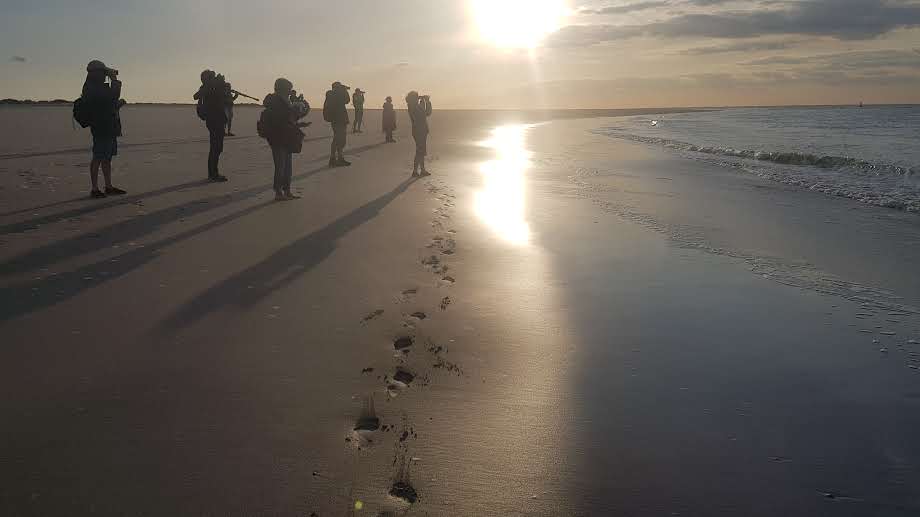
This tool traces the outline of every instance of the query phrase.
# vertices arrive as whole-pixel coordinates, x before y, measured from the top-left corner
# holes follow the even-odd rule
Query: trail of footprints
[[[392,363],[386,367],[368,366],[362,369],[361,375],[372,378],[379,383],[379,391],[371,392],[364,397],[361,412],[354,424],[352,432],[345,438],[346,444],[360,453],[375,454],[377,442],[384,442],[390,435],[393,445],[393,476],[387,496],[396,509],[381,511],[377,516],[394,515],[404,512],[421,498],[411,482],[411,467],[420,459],[410,456],[411,443],[419,438],[409,416],[403,413],[398,424],[383,423],[376,409],[376,394],[388,402],[400,396],[407,396],[432,383],[432,373],[460,377],[464,376],[463,367],[448,359],[449,348],[424,335],[419,326],[433,314],[421,309],[404,315],[400,333],[392,339]],[[431,225],[434,235],[424,249],[420,265],[438,278],[431,289],[448,289],[458,281],[449,274],[449,258],[457,253],[456,231],[445,227],[450,222],[455,196],[445,187],[430,181],[425,188],[442,204],[435,209]],[[419,288],[409,288],[394,296],[394,304],[403,305],[414,303],[419,294]],[[361,325],[370,325],[387,312],[383,309],[376,309],[361,317]],[[446,312],[452,302],[450,295],[444,295],[432,312]],[[350,501],[356,508],[363,507],[363,501]]]

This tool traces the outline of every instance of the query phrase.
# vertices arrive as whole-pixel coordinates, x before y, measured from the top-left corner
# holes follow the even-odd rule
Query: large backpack
[[[327,92],[323,108],[323,117],[324,121],[329,122],[333,122],[334,118],[333,109],[334,111],[331,100],[332,97],[331,92]]]
[[[92,123],[93,113],[85,99],[82,96],[73,102],[73,119],[83,128],[89,127]]]
[[[258,136],[264,139],[268,139],[268,128],[270,123],[268,119],[268,109],[263,109],[259,119],[256,126]]]
[[[204,96],[201,96],[198,100],[196,110],[198,117],[203,121],[207,121],[207,113],[204,104]]]

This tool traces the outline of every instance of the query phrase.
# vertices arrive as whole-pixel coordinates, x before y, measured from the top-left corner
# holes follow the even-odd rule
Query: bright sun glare
[[[562,26],[567,10],[566,0],[470,0],[470,7],[481,39],[500,48],[509,49],[533,49],[547,36],[556,31]]]

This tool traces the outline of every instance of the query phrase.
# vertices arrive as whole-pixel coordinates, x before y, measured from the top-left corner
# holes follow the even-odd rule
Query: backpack
[[[332,123],[334,119],[333,111],[334,109],[331,102],[332,95],[330,95],[331,91],[327,93],[324,103],[323,110],[323,117],[324,121]]]
[[[92,124],[93,114],[85,99],[82,96],[73,102],[73,119],[83,128],[89,127]]]
[[[204,104],[204,100],[203,96],[198,99],[196,110],[198,117],[203,121],[207,121],[207,115]]]
[[[264,109],[261,113],[256,125],[257,132],[258,136],[264,139],[268,139],[268,128],[270,123],[268,120],[268,109]]]

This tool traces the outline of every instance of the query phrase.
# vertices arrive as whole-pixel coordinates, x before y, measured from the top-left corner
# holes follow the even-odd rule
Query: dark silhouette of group
[[[118,150],[117,140],[122,133],[119,110],[126,103],[121,97],[122,85],[117,71],[94,59],[87,66],[87,75],[81,96],[74,104],[74,118],[84,127],[90,127],[93,139],[91,171],[91,196],[96,198],[126,193],[112,185],[112,161]],[[273,187],[278,201],[297,199],[291,188],[293,154],[300,154],[305,136],[302,129],[311,123],[300,121],[310,113],[309,103],[293,87],[291,81],[281,77],[275,81],[273,92],[267,95],[262,103],[264,108],[257,125],[258,135],[266,139],[271,149],[274,165]],[[192,98],[197,101],[196,111],[208,129],[210,147],[207,166],[207,180],[213,182],[229,181],[219,171],[219,162],[224,146],[225,136],[232,136],[233,106],[240,95],[251,98],[234,90],[224,76],[211,70],[205,70],[200,74],[201,85]],[[353,133],[363,133],[365,92],[357,88],[352,96],[348,86],[336,81],[326,93],[323,109],[323,119],[330,124],[333,134],[330,148],[329,167],[351,166],[344,156],[349,121],[348,104],[352,103],[355,111]],[[433,114],[430,97],[411,90],[406,97],[407,109],[416,146],[412,177],[430,175],[425,166],[429,128],[427,119]],[[386,143],[394,143],[393,133],[397,127],[397,119],[391,96],[383,103],[382,126]],[[106,187],[100,191],[98,184],[98,172],[101,167]]]

